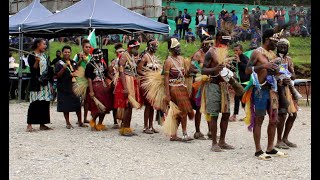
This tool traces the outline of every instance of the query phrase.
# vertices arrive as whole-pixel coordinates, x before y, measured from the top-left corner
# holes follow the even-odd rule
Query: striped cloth
[[[38,100],[40,101],[43,100],[47,101],[51,101],[53,97],[52,96],[51,90],[52,86],[50,82],[47,82],[49,83],[45,86],[40,86],[40,91],[31,91],[30,94],[30,103],[31,103]],[[40,58],[39,66],[40,70],[40,75],[48,68],[47,65],[47,60],[44,54],[37,54]]]

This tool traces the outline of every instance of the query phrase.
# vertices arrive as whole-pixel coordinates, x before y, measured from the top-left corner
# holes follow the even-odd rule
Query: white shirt
[[[24,61],[26,66],[29,67],[28,60],[28,55],[27,57],[23,56],[22,57],[23,62]]]
[[[14,57],[9,57],[9,63],[14,63],[15,61]]]

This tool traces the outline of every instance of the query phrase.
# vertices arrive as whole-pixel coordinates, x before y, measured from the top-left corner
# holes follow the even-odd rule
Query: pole
[[[99,41],[100,49],[102,49],[102,34],[100,34],[99,37]]]
[[[18,101],[20,104],[21,100],[22,84],[22,60],[21,56],[22,58],[22,54],[21,50],[23,50],[23,35],[21,32],[19,35],[19,66],[18,68],[19,72],[18,76],[19,81],[18,92],[19,90],[18,97]]]

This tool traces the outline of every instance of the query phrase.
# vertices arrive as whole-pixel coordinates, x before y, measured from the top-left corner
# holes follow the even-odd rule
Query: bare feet
[[[221,149],[228,149],[226,150],[236,149],[234,147],[226,143],[222,144],[219,144],[219,147],[221,147]]]
[[[212,144],[211,151],[216,152],[223,152],[223,151],[220,146],[219,147],[216,143],[215,145],[213,145]]]

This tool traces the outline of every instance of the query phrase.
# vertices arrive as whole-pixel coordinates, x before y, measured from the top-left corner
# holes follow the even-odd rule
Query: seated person
[[[188,31],[185,36],[185,39],[187,43],[190,43],[195,41],[195,37],[194,33],[193,33],[191,28],[189,28]]]
[[[252,38],[251,43],[249,45],[250,50],[256,49],[258,47],[257,38]]]
[[[173,35],[170,37],[175,38],[179,41],[180,39],[180,35],[179,35],[177,30],[175,30]]]

